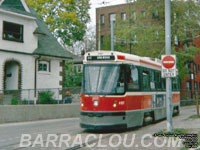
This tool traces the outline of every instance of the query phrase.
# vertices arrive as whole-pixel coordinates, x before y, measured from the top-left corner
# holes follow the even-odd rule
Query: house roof
[[[67,58],[71,59],[72,57],[71,53],[65,50],[64,49],[58,42],[57,40],[52,34],[49,30],[47,26],[43,21],[37,14],[35,10],[31,7],[29,7],[30,11],[30,13],[26,11],[22,3],[21,4],[21,0],[5,0],[0,7],[0,9],[2,9],[13,12],[25,15],[32,16],[36,18],[36,20],[35,20],[38,26],[34,32],[33,34],[37,34],[38,40],[38,48],[32,53],[35,55],[40,55],[56,57]]]
[[[25,9],[21,1],[22,0],[5,0],[4,2],[3,0],[2,6],[8,7],[9,8],[13,8],[18,10],[25,11]]]
[[[38,26],[34,32],[34,34],[37,34],[38,38],[38,47],[34,52],[34,54],[44,55],[48,56],[52,56],[61,57],[70,58],[72,57],[71,53],[65,50],[64,49],[58,42],[57,40],[52,34],[48,28],[47,25],[45,25],[43,21],[37,14],[35,10],[31,7],[29,7],[30,10],[33,15],[37,18],[36,21],[36,22]]]
[[[12,12],[20,14],[29,16],[33,16],[32,14],[26,11],[21,1],[22,0],[4,0],[0,6],[0,10],[1,9]]]

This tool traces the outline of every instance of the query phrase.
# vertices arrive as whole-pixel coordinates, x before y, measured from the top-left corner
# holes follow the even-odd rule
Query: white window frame
[[[41,72],[50,72],[49,68],[50,66],[49,67],[50,64],[49,63],[51,62],[42,60],[38,62],[38,71]],[[42,64],[42,65],[46,65],[46,69],[45,71],[43,67],[41,71],[40,68],[41,63]]]

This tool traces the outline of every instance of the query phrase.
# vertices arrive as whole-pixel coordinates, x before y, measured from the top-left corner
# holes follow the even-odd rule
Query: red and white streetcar
[[[81,122],[80,124],[82,128],[91,129],[112,129],[129,128],[143,125],[148,122],[155,121],[166,118],[166,100],[165,79],[161,78],[161,61],[157,59],[153,59],[114,51],[97,51],[85,53],[83,61],[84,65],[81,99],[81,104],[80,108],[81,112]],[[180,101],[179,82],[177,78],[172,78],[172,87],[173,91],[172,94],[173,114],[179,114]]]

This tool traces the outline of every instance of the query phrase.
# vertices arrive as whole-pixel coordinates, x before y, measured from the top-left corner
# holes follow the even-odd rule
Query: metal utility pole
[[[171,1],[169,0],[165,0],[165,43],[166,51],[166,55],[170,55],[171,53]],[[167,118],[167,128],[168,132],[172,132],[173,131],[172,122],[172,93],[171,78],[167,77],[166,80],[166,102]]]
[[[111,23],[110,21],[111,25],[111,51],[114,51],[114,20],[111,16]]]
[[[98,31],[98,51],[100,51],[101,47],[101,41],[100,30],[101,26],[100,28],[101,23],[100,20],[101,16],[99,14],[99,18]]]

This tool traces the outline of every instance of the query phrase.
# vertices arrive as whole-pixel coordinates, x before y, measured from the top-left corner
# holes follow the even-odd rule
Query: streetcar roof
[[[147,57],[143,57],[131,54],[124,53],[115,51],[93,51],[91,52],[87,52],[84,56],[83,62],[84,64],[105,63],[129,63],[139,66],[141,66],[149,68],[156,69],[160,70],[161,68],[161,60],[159,59],[155,59]]]

